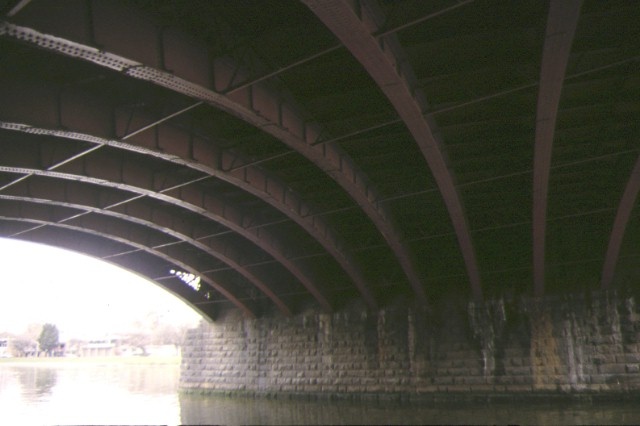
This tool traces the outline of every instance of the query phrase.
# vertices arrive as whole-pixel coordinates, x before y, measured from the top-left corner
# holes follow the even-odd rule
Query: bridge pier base
[[[451,305],[440,313],[426,314],[412,310],[400,303],[373,313],[357,305],[332,314],[309,311],[289,318],[276,315],[254,319],[242,318],[239,313],[229,312],[211,325],[204,322],[188,334],[184,348],[181,372],[181,390],[189,392],[212,392],[267,395],[300,395],[333,397],[394,396],[413,398],[443,396],[452,398],[477,396],[482,399],[496,397],[559,395],[583,397],[634,394],[640,392],[640,321],[634,296],[623,297],[610,292],[536,299],[496,300],[481,305]]]

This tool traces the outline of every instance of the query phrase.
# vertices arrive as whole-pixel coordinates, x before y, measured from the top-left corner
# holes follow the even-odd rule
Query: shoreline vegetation
[[[37,366],[73,365],[84,364],[90,365],[101,364],[111,364],[115,365],[120,364],[153,365],[174,365],[179,366],[181,359],[180,355],[170,356],[150,355],[152,356],[106,356],[84,357],[27,357],[5,358],[0,358],[0,366],[22,366],[24,365]]]

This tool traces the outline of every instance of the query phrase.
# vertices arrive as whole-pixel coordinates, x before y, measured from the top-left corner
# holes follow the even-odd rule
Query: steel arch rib
[[[118,149],[132,151],[179,164],[190,166],[196,170],[204,172],[214,177],[220,178],[241,188],[248,190],[255,195],[260,190],[260,186],[252,182],[243,181],[229,174],[207,166],[187,161],[176,156],[169,152],[162,153],[127,143],[74,132],[45,129],[21,124],[0,122],[0,129],[16,131],[21,133],[53,136],[59,138],[85,141],[97,145],[111,146]],[[362,274],[352,261],[350,256],[335,245],[329,245],[325,238],[320,238],[319,232],[326,230],[325,236],[339,240],[322,220],[306,219],[285,205],[278,203],[279,210],[291,217],[298,223],[328,250],[346,271],[355,282],[358,288],[370,307],[375,307],[375,301],[364,280]],[[259,197],[273,206],[275,198],[261,193]],[[300,200],[297,211],[304,211],[304,203]],[[295,192],[289,191],[286,196],[291,195],[291,199],[297,199]],[[329,305],[324,305],[324,309],[329,309]],[[274,178],[268,182],[277,182]]]
[[[395,34],[377,38],[373,35],[379,29],[380,16],[375,9],[376,5],[371,1],[360,1],[360,17],[351,5],[341,0],[302,0],[342,43],[363,66],[392,104],[417,143],[433,175],[447,208],[465,264],[473,296],[476,301],[482,300],[481,282],[475,253],[463,206],[431,125],[423,114],[427,105],[418,89],[410,66],[404,58],[404,54]]]
[[[81,126],[92,129],[92,135],[78,131],[76,121],[69,119],[70,112],[81,109],[82,103],[75,100],[66,102],[62,108],[58,104],[50,106],[50,116],[58,117],[66,130],[56,130],[14,122],[0,121],[0,128],[19,132],[51,136],[74,140],[79,140],[99,146],[108,146],[125,151],[129,151],[181,165],[203,172],[229,183],[261,199],[287,215],[325,248],[348,274],[370,309],[376,309],[376,302],[369,285],[358,263],[346,249],[346,243],[323,218],[314,214],[315,209],[305,202],[299,194],[289,188],[282,182],[259,167],[247,165],[240,170],[225,171],[225,166],[229,164],[242,165],[248,163],[236,154],[225,151],[219,152],[211,143],[199,143],[194,158],[184,158],[184,152],[195,151],[188,146],[193,140],[186,131],[163,124],[159,126],[160,132],[156,133],[156,146],[161,146],[163,150],[146,147],[136,136],[125,141],[106,138],[99,134],[109,127],[109,117],[116,117],[116,125],[123,125],[127,118],[114,112],[100,116],[85,108],[82,113],[83,119]],[[33,91],[19,91],[20,98],[13,100],[24,105],[33,105],[33,111],[41,111],[47,103],[46,98],[30,97],[24,93]],[[132,122],[141,126],[154,120],[149,117],[138,117]],[[0,94],[3,94],[7,102],[11,102],[12,94],[0,88]],[[16,118],[30,124],[36,117],[20,116]]]
[[[228,204],[225,204],[211,195],[195,198],[179,188],[175,196],[169,196],[151,189],[138,186],[124,182],[119,182],[83,175],[43,170],[39,168],[19,167],[13,167],[2,165],[0,171],[16,174],[45,176],[63,180],[78,181],[126,191],[160,200],[188,210],[219,223],[239,234],[272,256],[294,275],[313,296],[324,310],[331,311],[331,304],[309,276],[297,265],[286,257],[278,247],[287,246],[279,238],[265,229],[255,228],[246,228],[242,226],[245,215]],[[87,162],[86,158],[78,163],[78,167],[83,170],[91,170],[92,166],[86,167]],[[137,173],[142,170],[138,166]],[[146,181],[153,182],[153,178]]]
[[[639,156],[632,171],[619,204],[614,222],[607,249],[601,277],[601,288],[605,290],[609,289],[612,285],[622,243],[627,225],[631,216],[632,211],[635,205],[640,187],[640,156]]]
[[[164,272],[172,266],[164,260],[140,250],[132,255],[108,259],[108,246],[122,245],[116,241],[102,238],[85,233],[81,234],[94,240],[88,246],[85,239],[77,238],[78,233],[60,228],[49,227],[44,224],[38,225],[17,219],[0,220],[0,231],[4,237],[19,232],[25,227],[20,224],[41,226],[44,232],[40,232],[36,235],[13,237],[8,238],[25,241],[34,242],[60,248],[90,256],[124,269],[148,279],[151,283],[164,289],[183,301],[203,315],[207,321],[215,320],[216,311],[212,308],[219,300],[212,300],[205,295],[208,287],[203,286],[200,291],[193,291],[192,287],[186,286],[178,276]],[[62,232],[62,238],[57,234]],[[140,259],[141,255],[145,258]]]
[[[124,244],[146,252],[164,260],[182,269],[195,275],[199,275],[198,271],[182,260],[176,259],[171,256],[130,240],[128,238],[84,227],[78,227],[40,219],[29,218],[23,210],[18,216],[14,217],[8,216],[4,216],[5,212],[0,216],[0,220],[26,221],[31,223],[45,225],[94,235]],[[256,317],[255,312],[224,287],[207,276],[201,275],[201,279],[213,288],[218,291],[245,314],[250,317]]]
[[[274,93],[263,82],[224,96],[215,90],[223,91],[231,81],[226,82],[236,67],[227,60],[219,60],[203,74],[214,76],[214,80],[222,82],[220,87],[198,84],[181,77],[181,69],[172,74],[144,64],[142,59],[138,61],[110,52],[109,48],[121,50],[123,46],[113,46],[108,43],[102,43],[105,47],[99,50],[88,45],[39,32],[33,29],[22,27],[3,21],[0,25],[0,36],[12,38],[51,51],[90,62],[157,85],[199,100],[228,113],[273,136],[312,162],[340,185],[360,207],[371,220],[388,244],[416,293],[419,301],[426,305],[426,295],[420,278],[410,256],[410,252],[400,238],[401,234],[393,222],[392,217],[383,204],[377,201],[382,198],[366,176],[339,146],[331,142],[315,145],[319,140],[322,129],[315,124],[305,122],[295,106],[282,100],[291,97]],[[206,49],[202,48],[201,56],[206,57]],[[157,45],[149,46],[150,51],[157,49]]]
[[[161,226],[148,219],[143,217],[141,213],[127,209],[127,205],[123,205],[125,213],[118,212],[89,205],[82,201],[82,197],[77,197],[78,188],[73,188],[74,182],[63,182],[64,189],[57,193],[47,193],[47,198],[38,198],[31,196],[33,192],[30,188],[29,180],[22,188],[12,188],[11,195],[0,194],[0,200],[13,200],[71,208],[115,218],[143,226],[156,231],[164,233],[180,241],[191,245],[228,265],[249,281],[272,301],[284,315],[288,316],[292,315],[292,311],[282,299],[273,292],[265,282],[244,266],[237,253],[230,253],[229,246],[216,246],[211,239],[206,244],[193,238],[196,233],[193,229],[185,235],[185,224],[181,223],[182,230],[178,231],[172,224],[165,224]]]
[[[580,13],[582,0],[552,0],[550,3],[542,57],[536,117],[533,181],[533,274],[534,296],[541,297],[544,293],[545,271],[546,220],[548,201],[549,180],[553,142],[561,93],[572,44]]]

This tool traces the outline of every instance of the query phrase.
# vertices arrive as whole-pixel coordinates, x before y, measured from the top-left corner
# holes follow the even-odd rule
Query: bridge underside
[[[165,0],[0,0],[0,235],[77,250],[137,272],[173,292],[212,319],[220,310],[237,309],[250,318],[275,310],[289,316],[310,306],[329,312],[358,299],[372,310],[400,297],[428,310],[445,298],[480,301],[504,295],[542,295],[632,286],[640,279],[640,222],[636,208],[640,179],[640,3],[634,1],[560,0],[542,1],[302,0],[177,1]]]

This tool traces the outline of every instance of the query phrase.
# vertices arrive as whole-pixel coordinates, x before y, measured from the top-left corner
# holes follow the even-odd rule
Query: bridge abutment
[[[426,313],[410,309],[402,302],[373,313],[360,306],[353,306],[332,314],[310,311],[291,317],[275,315],[254,319],[242,318],[239,313],[229,312],[211,324],[204,322],[188,334],[183,351],[181,386],[183,391],[275,395],[352,396],[398,396],[410,398],[477,396],[482,398],[505,395],[533,396],[555,394],[584,396],[632,393],[640,391],[640,322],[634,298],[607,293],[506,301],[498,300],[483,304],[463,306],[451,303],[439,313]]]

